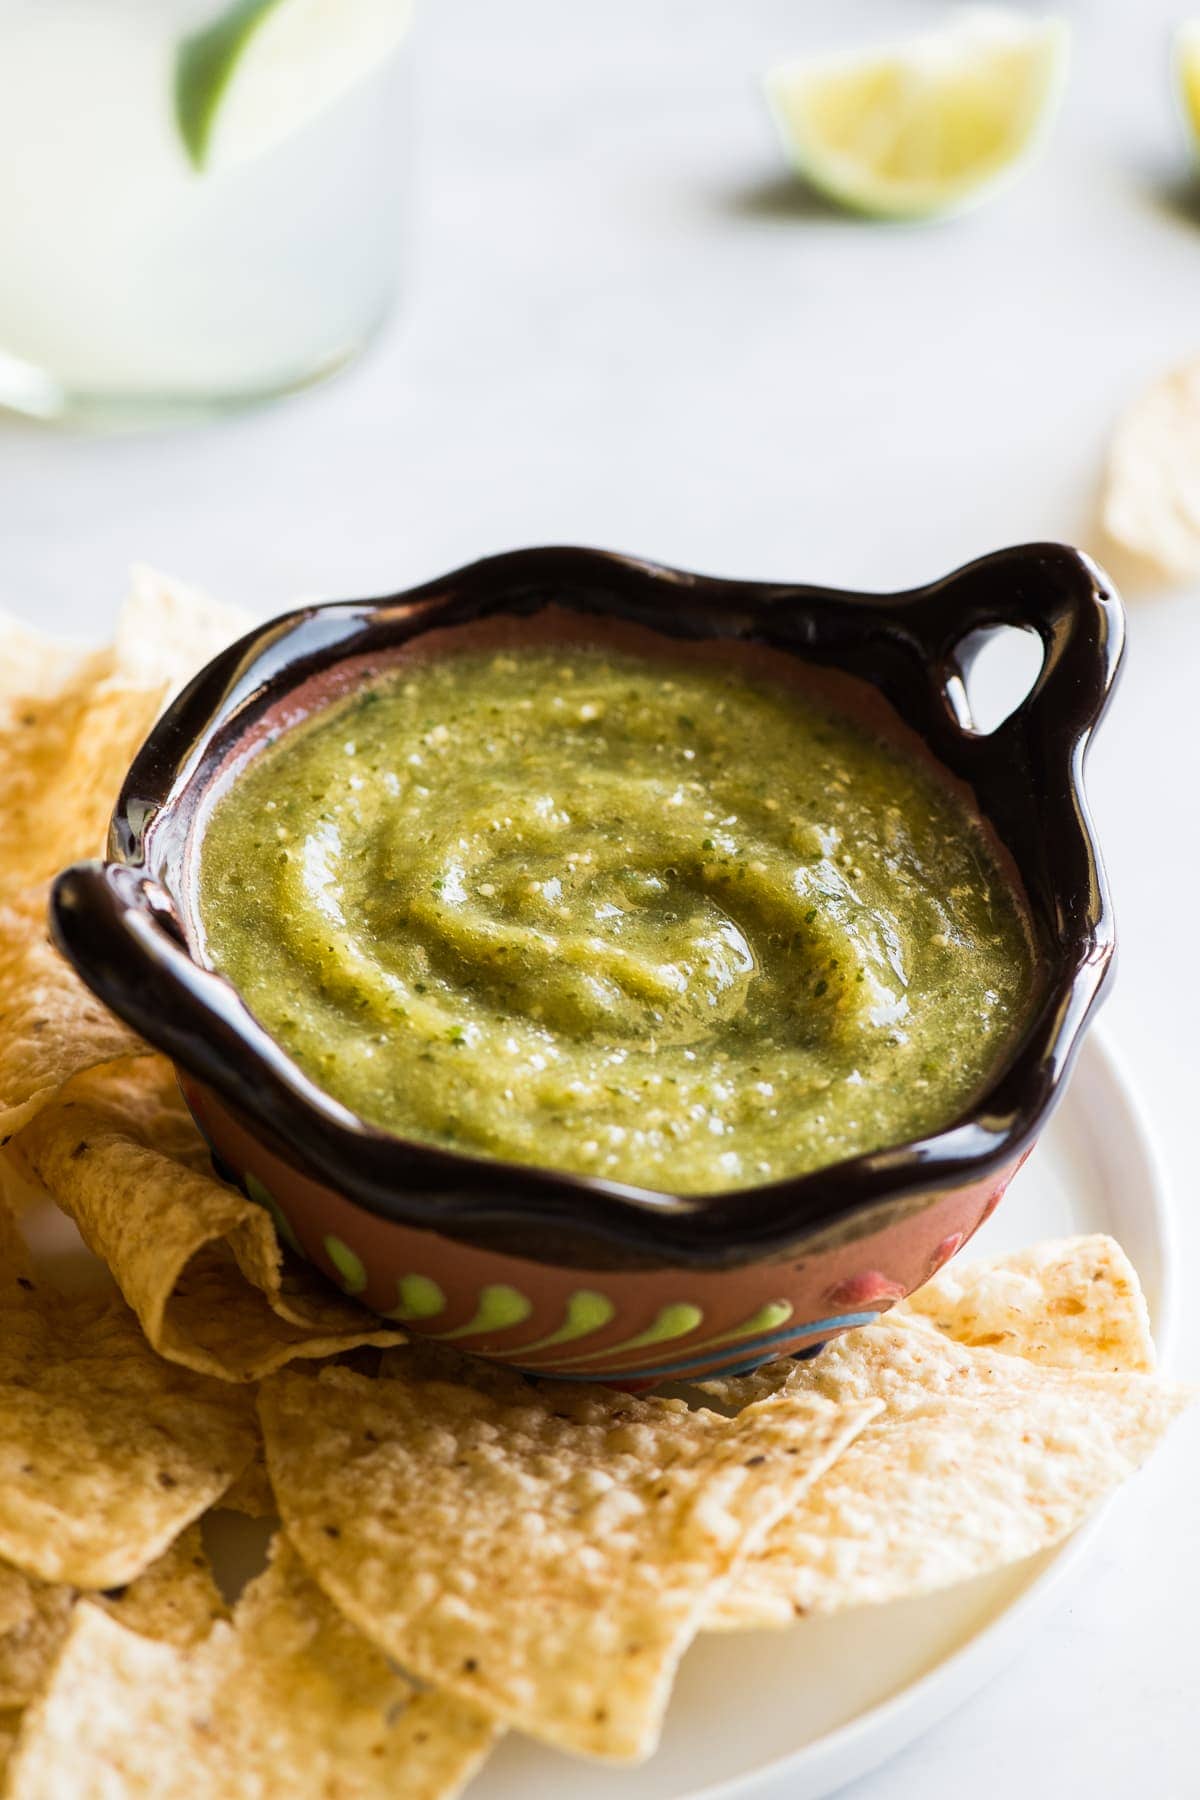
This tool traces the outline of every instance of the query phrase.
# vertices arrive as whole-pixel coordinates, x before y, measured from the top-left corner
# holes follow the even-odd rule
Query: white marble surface
[[[817,37],[907,22],[925,9],[865,0],[619,0],[566,7],[561,0],[437,0],[422,25],[422,199],[417,263],[405,312],[355,371],[291,404],[200,430],[112,440],[69,438],[15,422],[0,425],[0,602],[46,624],[102,634],[133,559],[147,559],[265,611],[304,593],[350,595],[400,587],[481,552],[542,540],[584,540],[727,573],[888,586],[928,578],[1002,542],[1059,536],[1106,556],[1093,515],[1106,434],[1119,408],[1155,370],[1200,351],[1200,186],[1191,190],[1164,72],[1171,0],[1075,0],[1075,67],[1061,125],[1044,163],[1019,186],[967,221],[921,230],[876,227],[830,215],[786,183],[753,83],[766,62]],[[856,1800],[1087,1794],[1091,1800],[1184,1800],[1200,1791],[1195,1622],[1200,1601],[1200,1418],[1190,1419],[1116,1507],[1084,1582],[1012,1669],[932,1735],[850,1790]],[[1177,1192],[1181,1373],[1200,1376],[1200,1326],[1191,1310],[1200,1243],[1193,1175],[1200,997],[1196,942],[1200,591],[1130,590],[1130,652],[1122,693],[1094,755],[1090,780],[1123,926],[1120,978],[1106,1021],[1145,1093]]]

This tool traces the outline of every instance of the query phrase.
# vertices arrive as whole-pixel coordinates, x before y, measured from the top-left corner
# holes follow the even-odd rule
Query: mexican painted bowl
[[[1109,976],[1114,946],[1111,911],[1081,785],[1084,753],[1113,686],[1124,638],[1120,604],[1099,571],[1075,550],[1043,544],[993,554],[928,587],[882,596],[705,578],[594,550],[547,548],[500,555],[392,599],[308,606],[252,632],[204,669],[161,717],[129,770],[111,825],[108,861],[75,865],[56,881],[50,922],[60,948],[103,1002],[170,1058],[219,1172],[271,1211],[283,1240],[366,1305],[420,1333],[535,1374],[632,1386],[750,1368],[780,1354],[801,1353],[872,1317],[928,1280],[991,1213],[1059,1098],[1083,1032]],[[206,800],[254,746],[306,715],[355,670],[369,671],[423,634],[482,621],[535,619],[552,607],[597,623],[621,621],[669,638],[759,645],[868,688],[974,804],[1025,891],[1043,977],[1033,1017],[970,1108],[939,1132],[784,1180],[728,1192],[676,1195],[440,1147],[370,1125],[317,1086],[262,1027],[228,981],[205,963],[194,872]],[[1027,696],[994,731],[976,729],[965,693],[971,655],[989,633],[1017,626],[1037,633],[1043,665]]]

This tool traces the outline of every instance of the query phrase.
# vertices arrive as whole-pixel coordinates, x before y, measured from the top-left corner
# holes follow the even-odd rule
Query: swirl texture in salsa
[[[218,799],[200,844],[198,890],[206,953],[311,1078],[365,1119],[405,1135],[473,1152],[685,1194],[751,1186],[924,1134],[951,1121],[992,1072],[1028,1015],[1036,982],[1026,917],[987,837],[956,794],[911,752],[821,700],[736,665],[582,645],[538,644],[463,650],[400,664],[260,749]]]

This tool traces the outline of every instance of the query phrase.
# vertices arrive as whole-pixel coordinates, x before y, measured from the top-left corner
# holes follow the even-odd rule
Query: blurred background
[[[29,411],[57,410],[38,358],[84,389],[93,378],[133,403],[89,409],[72,429],[0,413],[0,604],[50,629],[104,636],[134,560],[149,562],[263,613],[313,595],[348,597],[396,590],[485,552],[541,541],[584,541],[719,573],[886,588],[927,580],[1008,541],[1066,538],[1110,563],[1130,602],[1130,653],[1121,694],[1095,748],[1090,783],[1122,924],[1121,975],[1105,1021],[1144,1094],[1178,1198],[1182,1373],[1200,1372],[1200,1331],[1187,1313],[1200,1236],[1191,1200],[1200,974],[1190,927],[1200,878],[1195,832],[1200,592],[1163,583],[1106,544],[1097,521],[1106,445],[1119,414],[1156,375],[1200,353],[1200,181],[1167,75],[1176,6],[1163,0],[1064,0],[1074,44],[1062,115],[1038,164],[969,217],[912,226],[841,213],[791,176],[761,96],[761,74],[779,59],[826,44],[895,36],[946,16],[947,8],[880,0],[614,0],[601,8],[544,0],[425,0],[404,43],[374,71],[334,70],[347,89],[279,158],[264,158],[238,209],[212,207],[162,151],[164,44],[203,29],[214,9],[179,0],[0,0],[0,346],[26,365],[0,367],[0,387]],[[950,1792],[968,1780],[975,1800],[1055,1792],[1195,1794],[1192,1621],[1200,1598],[1199,1433],[1183,1426],[1116,1515],[1072,1600],[1009,1673],[923,1742],[853,1789],[857,1800]],[[239,157],[255,121],[205,110],[203,48],[196,90],[175,100],[192,163]],[[227,411],[228,400],[312,377],[346,357],[343,373],[272,405]]]
[[[760,75],[774,60],[811,45],[902,31],[947,11],[893,0],[613,0],[603,8],[565,8],[551,0],[425,0],[404,53],[415,70],[410,140],[393,148],[413,193],[409,208],[387,182],[361,222],[373,241],[402,245],[401,304],[366,356],[334,384],[206,430],[97,444],[11,423],[0,438],[5,569],[13,602],[63,608],[82,626],[114,604],[134,555],[192,574],[232,601],[277,608],[298,594],[384,591],[487,549],[550,537],[587,539],[712,568],[855,583],[916,581],[1003,540],[1051,534],[1089,542],[1106,436],[1120,408],[1154,374],[1200,345],[1194,305],[1200,211],[1167,77],[1168,28],[1177,10],[1163,0],[1066,6],[1076,37],[1062,116],[1042,160],[1013,188],[968,217],[914,230],[862,221],[827,208],[791,179],[761,98]],[[0,19],[14,10],[157,13],[157,0],[0,0]],[[39,155],[8,142],[5,180],[36,196]],[[63,137],[49,69],[35,107],[50,142]],[[121,282],[136,303],[140,271],[82,266],[74,281]],[[22,279],[14,242],[4,248],[5,289]],[[72,77],[87,93],[96,73],[86,62]]]

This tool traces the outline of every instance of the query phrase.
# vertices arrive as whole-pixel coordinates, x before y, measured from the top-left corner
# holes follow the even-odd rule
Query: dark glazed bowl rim
[[[587,1251],[642,1263],[715,1268],[784,1253],[822,1229],[888,1202],[982,1180],[1012,1165],[1033,1141],[1060,1095],[1088,1019],[1109,977],[1115,941],[1111,907],[1083,790],[1084,751],[1109,698],[1123,649],[1123,613],[1112,586],[1087,556],[1062,545],[1038,544],[999,551],[925,587],[884,595],[704,577],[609,552],[556,546],[497,555],[394,597],[306,606],[256,628],[208,664],[165,710],[130,766],[111,821],[108,861],[69,868],[54,883],[50,921],[58,946],[101,999],[189,1075],[217,1092],[250,1127],[310,1174],[378,1215],[538,1259],[587,1261]],[[402,1138],[366,1123],[314,1085],[252,1017],[229,984],[193,958],[184,933],[187,830],[216,767],[264,711],[322,669],[440,628],[499,614],[528,616],[552,604],[579,613],[631,620],[672,636],[754,641],[873,683],[945,768],[974,789],[980,808],[1012,855],[1029,898],[1045,966],[1045,998],[1007,1063],[954,1124],[927,1137],[758,1187],[688,1197],[651,1192],[582,1175],[509,1163]],[[973,729],[963,683],[981,634],[1007,625],[1034,629],[1043,644],[1042,670],[1021,705],[989,735]]]

